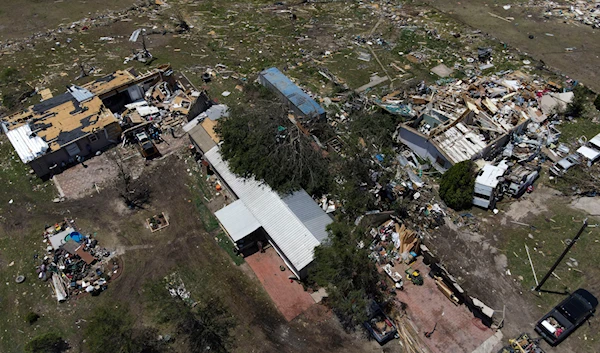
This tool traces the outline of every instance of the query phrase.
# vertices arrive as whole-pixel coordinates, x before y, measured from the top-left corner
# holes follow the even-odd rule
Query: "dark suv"
[[[538,322],[535,329],[551,346],[556,346],[566,338],[590,317],[595,312],[599,300],[585,289],[578,289],[555,307],[540,320]]]

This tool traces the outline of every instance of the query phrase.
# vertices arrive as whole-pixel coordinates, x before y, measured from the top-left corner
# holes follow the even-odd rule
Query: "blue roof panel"
[[[313,99],[306,93],[296,85],[286,76],[280,71],[274,67],[265,70],[261,72],[261,76],[272,85],[280,92],[290,100],[290,102],[296,106],[300,111],[306,115],[321,115],[325,113],[325,110]]]

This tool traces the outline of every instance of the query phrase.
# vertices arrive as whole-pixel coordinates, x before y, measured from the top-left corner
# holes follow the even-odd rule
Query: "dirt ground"
[[[190,173],[195,164],[192,159],[187,159],[187,149],[183,149],[157,162],[154,167],[145,169],[139,180],[151,188],[151,201],[140,210],[130,210],[126,208],[114,189],[108,185],[100,185],[100,194],[94,192],[88,197],[57,203],[51,202],[52,192],[42,201],[37,202],[35,212],[27,209],[25,198],[11,204],[11,212],[3,212],[4,221],[0,225],[0,276],[7,282],[17,268],[31,280],[18,287],[5,286],[0,294],[0,309],[9,320],[1,325],[13,334],[0,334],[0,352],[19,352],[30,337],[50,329],[48,318],[54,318],[75,352],[81,348],[82,321],[93,307],[102,303],[128,305],[140,324],[150,322],[144,306],[143,286],[146,281],[161,278],[173,272],[179,273],[194,297],[199,300],[213,296],[221,297],[233,315],[237,324],[234,334],[236,338],[236,352],[381,352],[382,348],[374,342],[366,340],[361,334],[350,335],[344,332],[334,316],[319,314],[320,310],[312,309],[288,323],[280,314],[256,277],[248,274],[247,265],[235,266],[228,255],[215,241],[215,233],[207,232],[193,201],[197,197],[190,187],[194,180]],[[57,305],[50,295],[50,288],[35,279],[35,265],[31,261],[31,252],[38,251],[41,225],[54,222],[63,215],[71,216],[86,233],[94,233],[102,246],[118,250],[123,262],[124,273],[99,297],[85,297]],[[144,219],[164,211],[168,215],[170,224],[166,229],[152,234],[146,227]],[[33,309],[43,314],[40,325],[31,326],[17,317]],[[389,345],[384,352],[396,352],[399,347]],[[18,335],[19,343],[12,340],[11,335]],[[15,259],[14,267],[5,266]],[[16,249],[24,250],[19,256]]]
[[[598,29],[594,29],[589,26],[565,23],[555,18],[547,19],[542,18],[542,8],[527,8],[515,6],[522,1],[511,1],[503,0],[491,2],[475,0],[448,1],[444,0],[426,0],[425,2],[465,24],[469,26],[482,31],[497,39],[530,55],[537,60],[541,60],[548,66],[580,81],[597,92],[600,91],[600,73],[598,69],[598,60],[600,53],[600,34]],[[493,17],[489,13],[505,17],[514,17],[513,21],[509,22]],[[505,4],[514,5],[507,11],[501,7]],[[576,48],[571,52],[567,52],[564,48]],[[531,34],[534,38],[530,39]]]
[[[532,194],[527,194],[519,201],[505,201],[499,205],[500,212],[496,215],[489,211],[473,209],[473,214],[479,225],[475,230],[458,226],[448,217],[442,230],[425,241],[439,256],[466,291],[500,313],[506,307],[505,325],[502,331],[506,340],[523,332],[534,333],[533,328],[538,319],[548,310],[562,300],[565,296],[545,293],[538,297],[533,293],[528,281],[523,281],[523,277],[532,275],[525,253],[521,248],[515,250],[514,243],[529,243],[539,279],[562,250],[564,245],[537,244],[537,239],[545,239],[546,228],[540,232],[540,221],[549,224],[549,231],[562,232],[564,221],[557,221],[556,227],[550,220],[558,219],[557,211],[564,210],[570,222],[572,214],[581,218],[585,215],[572,209],[571,204],[591,211],[590,205],[598,206],[598,197],[573,201],[549,187],[538,185]],[[597,352],[598,342],[587,340],[591,332],[595,332],[593,326],[584,325],[569,339],[555,349],[547,348],[549,352]],[[544,288],[556,290],[573,290],[582,285],[593,291],[599,287],[599,281],[589,271],[595,272],[593,265],[585,270],[585,278],[571,281],[557,281],[552,277]],[[580,258],[592,256],[590,246],[595,247],[597,236],[591,230],[586,243],[574,248],[568,256]],[[554,272],[563,279],[567,276],[572,276],[568,267],[563,265]],[[542,266],[539,252],[540,248],[545,249],[546,256]],[[574,228],[570,228],[565,236],[574,237]],[[536,226],[531,228],[521,225],[529,223]],[[537,250],[532,243],[540,245]],[[573,226],[579,228],[579,222]]]
[[[110,0],[96,1],[74,0],[60,0],[54,1],[32,0],[25,1],[19,0],[3,0],[0,4],[0,40],[4,41],[28,36],[36,32],[42,32],[49,29],[53,29],[62,23],[68,23],[79,20],[86,17],[95,16],[104,11],[122,9],[132,5],[136,0]]]

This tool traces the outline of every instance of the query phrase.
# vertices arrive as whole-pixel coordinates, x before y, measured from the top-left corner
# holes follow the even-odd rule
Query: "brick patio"
[[[414,269],[418,269],[424,277],[424,283],[421,287],[405,282],[405,290],[397,292],[397,298],[407,304],[407,311],[411,319],[415,324],[421,335],[432,330],[437,321],[437,328],[430,338],[420,337],[422,341],[426,344],[432,353],[468,353],[472,352],[494,334],[492,330],[483,325],[480,320],[475,318],[472,314],[464,305],[456,306],[438,289],[433,279],[428,276],[429,269],[420,259],[410,266]]]
[[[246,262],[250,266],[278,309],[287,321],[291,321],[310,307],[315,304],[310,294],[303,289],[302,285],[296,282],[291,283],[287,276],[294,275],[287,267],[283,261],[271,246],[263,253],[258,252],[245,258]],[[286,271],[280,271],[280,266],[286,266]]]

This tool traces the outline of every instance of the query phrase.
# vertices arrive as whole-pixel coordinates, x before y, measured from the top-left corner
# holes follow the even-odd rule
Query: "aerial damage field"
[[[380,109],[373,103],[409,97],[422,82],[440,89],[475,76],[490,76],[517,71],[527,72],[542,87],[547,81],[579,81],[597,91],[597,28],[543,18],[538,9],[514,5],[505,11],[503,2],[488,6],[475,1],[449,2],[319,2],[293,3],[171,0],[134,2],[106,1],[101,4],[64,0],[43,14],[34,1],[23,7],[16,1],[0,5],[0,68],[0,92],[12,95],[10,111],[40,101],[44,88],[57,96],[68,83],[82,84],[119,69],[133,67],[140,73],[167,62],[216,101],[232,106],[244,104],[245,87],[264,69],[275,65],[329,110],[329,124],[341,140],[351,134],[345,124],[354,104],[369,111]],[[157,326],[160,335],[170,335],[174,327],[156,322],[149,303],[147,285],[176,272],[198,303],[221,297],[235,323],[231,332],[236,337],[233,352],[284,352],[378,352],[382,349],[359,332],[346,334],[333,313],[322,306],[287,323],[246,263],[234,255],[209,208],[218,198],[187,151],[187,136],[162,159],[145,163],[138,156],[129,160],[138,180],[151,191],[149,204],[135,211],[125,208],[114,180],[115,166],[87,170],[109,174],[78,198],[61,199],[53,183],[37,180],[19,160],[7,139],[1,138],[2,183],[9,186],[1,192],[0,275],[6,284],[0,288],[0,308],[9,319],[0,324],[0,352],[20,352],[30,339],[44,332],[59,331],[75,350],[84,348],[84,332],[94,308],[128,306],[131,317],[141,326]],[[497,213],[476,208],[458,213],[446,208],[445,226],[428,228],[423,242],[438,255],[462,287],[498,312],[504,311],[504,341],[525,331],[532,333],[535,322],[562,299],[562,295],[532,292],[535,281],[525,249],[527,244],[539,280],[587,216],[589,224],[597,223],[597,197],[584,198],[567,182],[548,176],[552,162],[546,159],[533,192],[518,200],[504,200],[497,205]],[[38,257],[46,246],[41,235],[46,227],[66,218],[74,219],[81,229],[94,237],[121,260],[123,274],[108,284],[108,289],[98,296],[81,296],[57,305],[49,286],[37,280]],[[597,227],[590,227],[546,285],[558,293],[584,287],[599,294],[598,269],[593,260],[600,252]],[[590,111],[590,118],[560,121],[556,126],[563,132],[558,141],[575,150],[582,135],[588,140],[600,132],[597,111]],[[586,323],[564,344],[550,352],[597,352],[600,333]],[[148,64],[135,60],[131,54],[142,49],[142,36],[135,42],[129,40],[133,30],[145,28],[145,44],[153,57]],[[428,207],[440,201],[435,192],[440,175],[430,171],[421,176],[427,184]],[[150,232],[147,220],[165,212],[170,225],[162,231]],[[365,141],[379,143],[369,134],[387,124],[383,119],[370,121],[363,128]],[[382,145],[390,145],[397,124],[406,119],[395,117]],[[17,15],[39,19],[24,27],[15,22]],[[24,320],[30,311],[42,316],[32,326]],[[383,347],[385,352],[402,351],[396,340]],[[411,218],[417,230],[432,218]],[[176,351],[186,351],[177,339],[173,346]],[[25,275],[25,283],[15,283],[16,275]],[[110,165],[110,152],[100,157]],[[481,61],[479,48],[484,48],[485,62]],[[576,169],[573,175],[582,176],[585,169]],[[378,153],[391,153],[377,145]],[[354,94],[362,98],[345,100]],[[207,72],[211,80],[201,78]]]

